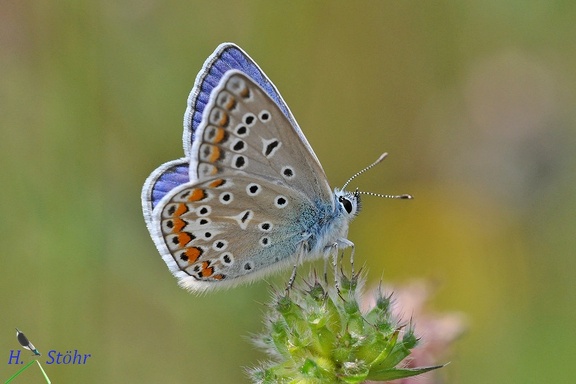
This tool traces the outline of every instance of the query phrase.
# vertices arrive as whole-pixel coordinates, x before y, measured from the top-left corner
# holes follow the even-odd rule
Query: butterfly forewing
[[[190,180],[199,180],[217,175],[242,173],[268,180],[275,183],[286,184],[308,196],[331,202],[332,194],[323,170],[299,129],[290,122],[270,97],[255,83],[248,76],[236,71],[231,71],[222,78],[219,86],[213,92],[204,113],[204,123],[198,128],[196,140],[193,144],[191,154]]]

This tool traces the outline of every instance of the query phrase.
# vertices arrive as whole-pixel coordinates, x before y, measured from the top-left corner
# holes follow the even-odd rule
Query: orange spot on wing
[[[210,189],[211,188],[216,188],[224,184],[225,182],[225,180],[223,179],[217,179],[213,181],[209,184]]]
[[[210,263],[208,261],[204,261],[202,264],[201,276],[204,277],[208,277],[212,276],[214,272],[214,268],[212,267],[210,267]]]
[[[208,161],[213,163],[217,161],[220,157],[221,153],[220,149],[216,146],[213,146],[212,148],[212,152],[208,160]]]
[[[222,280],[226,277],[222,274],[216,274],[212,276],[213,279],[218,280]]]
[[[216,143],[220,143],[226,136],[226,131],[222,128],[218,128],[216,131],[213,142]]]
[[[180,203],[174,212],[173,217],[177,217],[182,215],[187,212],[188,212],[188,208],[185,203]]]
[[[218,125],[220,125],[222,127],[227,125],[229,120],[229,118],[227,113],[222,113],[222,115],[219,121],[218,120]]]
[[[187,224],[184,220],[177,218],[172,220],[173,224],[173,228],[172,226],[173,233],[177,233],[182,231],[182,230]]]
[[[192,247],[185,250],[184,253],[188,258],[188,263],[191,264],[197,261],[197,260],[201,255],[203,253],[201,249],[197,247]]]
[[[198,201],[203,199],[206,198],[206,194],[204,190],[195,188],[195,189],[192,190],[188,198],[189,201]]]
[[[231,110],[236,105],[236,101],[234,97],[229,97],[228,100],[228,104],[227,102],[224,106],[227,110]]]
[[[194,238],[190,233],[185,232],[181,232],[177,235],[178,239],[178,245],[182,247],[183,247],[191,241],[195,239]]]

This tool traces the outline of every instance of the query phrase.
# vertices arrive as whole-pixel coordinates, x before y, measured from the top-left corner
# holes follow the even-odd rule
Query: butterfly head
[[[359,212],[361,208],[360,195],[357,189],[355,192],[351,192],[344,190],[335,189],[334,194],[337,205],[340,211],[346,216],[352,218],[356,216]]]

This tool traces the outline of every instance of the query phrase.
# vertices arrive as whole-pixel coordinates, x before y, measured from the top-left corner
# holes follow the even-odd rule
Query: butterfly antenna
[[[394,195],[382,194],[370,192],[357,191],[354,193],[384,198],[397,199],[413,199],[413,196],[409,194]]]
[[[354,194],[360,194],[378,197],[384,198],[397,199],[413,199],[413,196],[409,194],[396,195],[392,195],[382,194],[370,192],[365,192],[356,190]],[[381,162],[387,157],[388,153],[383,153],[378,159],[368,166],[356,173],[348,179],[342,188],[344,190],[349,183],[355,178],[372,168]]]
[[[349,183],[354,179],[365,172],[377,165],[387,157],[388,153],[383,153],[378,159],[368,166],[356,173],[348,179],[345,183],[342,188],[344,190]]]

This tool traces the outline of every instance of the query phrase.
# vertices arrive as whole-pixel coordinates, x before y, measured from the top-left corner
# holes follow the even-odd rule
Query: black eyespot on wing
[[[241,140],[238,140],[235,144],[234,142],[233,149],[235,151],[240,151],[244,149],[245,147],[245,142]]]
[[[264,110],[262,111],[261,111],[259,115],[259,119],[263,122],[267,122],[270,118],[270,113],[268,111]]]
[[[247,133],[247,127],[242,125],[240,126],[236,129],[236,133],[239,135],[243,135]]]
[[[246,114],[244,117],[244,123],[250,126],[254,121],[255,120],[255,116],[251,114]]]
[[[264,154],[268,157],[276,147],[278,147],[280,143],[279,142],[278,140],[275,140],[271,142],[266,146]]]
[[[287,199],[283,196],[277,196],[275,202],[276,207],[281,208],[285,207],[287,203]]]
[[[246,211],[242,217],[241,220],[242,223],[246,223],[244,222],[249,218],[251,213],[250,211]]]
[[[235,161],[235,167],[239,169],[245,166],[246,162],[245,158],[242,156],[238,156]]]

